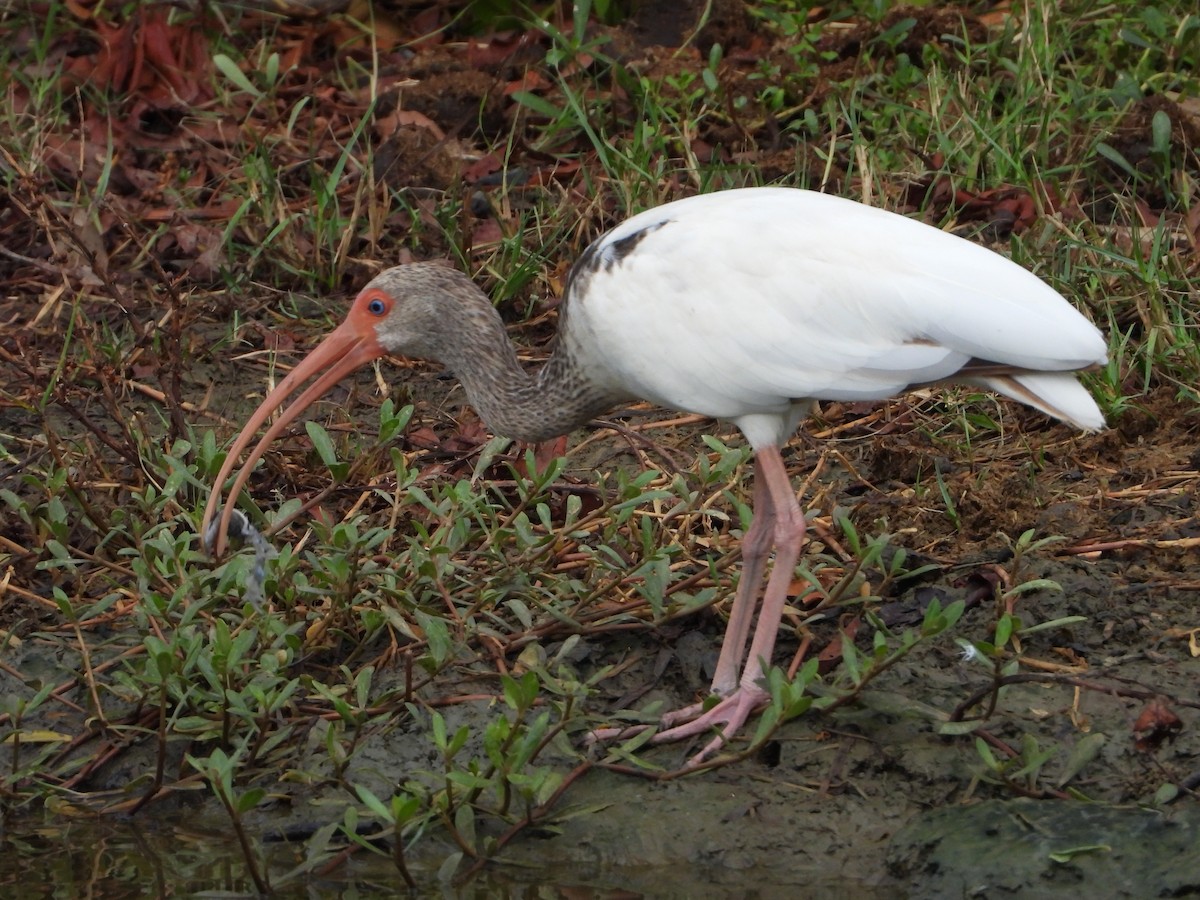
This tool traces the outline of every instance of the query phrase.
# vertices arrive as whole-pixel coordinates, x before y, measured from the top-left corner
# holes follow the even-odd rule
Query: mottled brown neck
[[[464,375],[460,376],[468,396],[483,419],[495,433],[530,442],[543,441],[569,432],[612,408],[624,398],[605,391],[581,375],[564,354],[556,351],[542,368],[531,377],[518,367],[520,380],[515,375],[498,386],[491,382],[481,387]]]
[[[611,408],[625,398],[593,382],[571,356],[568,342],[559,337],[552,355],[543,367],[531,375],[522,368],[498,314],[484,295],[472,286],[472,297],[459,308],[452,333],[445,336],[431,354],[447,365],[460,380],[472,405],[492,431],[500,435],[526,441],[540,441],[564,434]],[[560,329],[565,328],[565,319],[560,321]]]

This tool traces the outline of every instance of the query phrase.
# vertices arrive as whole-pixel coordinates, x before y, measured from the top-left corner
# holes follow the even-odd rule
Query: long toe
[[[716,730],[716,734],[708,744],[688,761],[686,768],[693,768],[700,765],[712,754],[719,750],[737,733],[756,710],[768,702],[769,694],[757,687],[747,687],[743,685],[730,695],[702,714],[683,723],[659,732],[652,739],[653,744],[680,740]],[[690,707],[673,714],[674,718],[696,707]]]
[[[595,729],[587,733],[584,739],[585,746],[593,746],[594,744],[631,738],[656,726],[643,724],[619,727]]]

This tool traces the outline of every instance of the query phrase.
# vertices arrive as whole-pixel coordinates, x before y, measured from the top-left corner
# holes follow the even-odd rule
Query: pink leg
[[[737,690],[751,624],[758,604],[765,565],[774,542],[775,508],[766,480],[755,475],[752,503],[753,518],[742,539],[742,570],[710,690],[711,695],[725,698]],[[704,703],[698,703],[664,714],[660,723],[664,730],[694,720],[704,712]]]
[[[743,536],[741,573],[711,688],[712,693],[724,697],[736,689],[754,612],[756,607],[766,561],[772,546],[775,521],[775,506],[765,480],[755,476],[752,504],[753,516],[751,524]]]
[[[688,767],[699,765],[707,756],[721,748],[742,726],[754,710],[768,700],[769,696],[761,682],[772,657],[774,645],[805,531],[805,522],[778,448],[771,447],[756,452],[757,465],[755,497],[760,503],[765,493],[768,516],[760,534],[756,527],[757,519],[745,536],[747,558],[728,627],[714,682],[714,691],[726,675],[740,664],[746,635],[754,605],[750,599],[756,593],[767,551],[773,542],[775,550],[775,562],[767,584],[749,656],[736,688],[710,710],[696,717],[696,706],[663,717],[667,729],[653,736],[654,743],[676,740],[707,732],[722,725],[715,737],[688,762]]]

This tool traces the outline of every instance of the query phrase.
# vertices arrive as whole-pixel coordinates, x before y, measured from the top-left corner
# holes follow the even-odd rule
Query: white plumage
[[[753,188],[702,195],[651,209],[624,222],[597,242],[595,253],[602,259],[631,235],[646,234],[623,260],[582,280],[583,296],[568,293],[570,340],[589,376],[664,406],[736,421],[749,414],[783,415],[796,399],[865,400],[890,397],[911,386],[950,378],[972,359],[1038,371],[1077,370],[1105,362],[1106,344],[1100,332],[1040,279],[996,253],[913,220],[830,195],[784,188]],[[1052,378],[1058,416],[1088,430],[1104,426],[1094,401],[1072,376]],[[970,379],[1009,394],[1007,381]],[[780,440],[793,430],[787,425],[764,440]]]
[[[624,222],[584,250],[569,279],[557,343],[548,363],[532,377],[521,369],[499,318],[485,296],[463,274],[436,264],[416,264],[385,270],[359,293],[347,318],[265,399],[234,442],[204,514],[204,532],[222,553],[233,504],[215,521],[225,480],[259,427],[309,377],[317,380],[277,418],[252,450],[231,488],[235,499],[257,460],[288,423],[350,371],[386,354],[438,359],[458,374],[472,403],[496,432],[533,441],[560,434],[631,398],[734,421],[755,449],[754,521],[743,538],[743,568],[711,690],[723,699],[706,712],[700,704],[666,716],[658,741],[715,731],[715,736],[690,762],[697,764],[726,741],[767,697],[763,683],[804,533],[804,521],[779,451],[814,400],[880,400],[917,385],[949,380],[986,386],[1089,431],[1103,427],[1103,414],[1072,372],[1105,364],[1106,344],[1100,332],[1053,289],[1003,256],[913,220],[832,196],[785,188],[750,188],[698,196],[651,209]],[[760,592],[771,551],[776,564]],[[747,645],[756,608],[760,613],[747,656]]]

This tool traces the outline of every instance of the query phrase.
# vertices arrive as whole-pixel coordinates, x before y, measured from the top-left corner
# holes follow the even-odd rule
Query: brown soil
[[[988,686],[987,673],[946,640],[918,652],[873,684],[859,702],[828,717],[806,717],[786,726],[760,755],[715,771],[664,783],[595,770],[572,787],[564,804],[591,812],[507,848],[500,858],[555,881],[626,889],[652,896],[782,896],[800,889],[832,896],[960,896],[984,882],[1033,897],[1067,890],[1095,890],[1099,895],[1139,897],[1200,890],[1200,868],[1178,856],[1200,819],[1192,799],[1151,811],[1141,809],[1164,784],[1200,784],[1197,591],[1200,587],[1194,448],[1200,419],[1164,392],[1109,433],[1080,437],[1006,404],[1014,437],[972,448],[938,445],[910,427],[884,437],[840,432],[846,440],[793,443],[793,479],[800,484],[824,454],[839,453],[842,464],[816,483],[810,503],[847,509],[861,528],[884,521],[899,546],[938,566],[936,572],[898,588],[879,613],[894,629],[917,624],[931,597],[947,602],[985,593],[1012,556],[1003,537],[1031,529],[1065,538],[1026,562],[1020,577],[1053,579],[1063,588],[1026,594],[1017,607],[1027,625],[1077,615],[1084,621],[1032,636],[1023,643],[1024,671],[1045,679],[1006,687],[985,729],[989,741],[1018,751],[1031,742],[1051,753],[1040,772],[1003,786],[988,778],[973,739],[938,735],[945,714]],[[607,664],[632,663],[601,686],[614,707],[680,706],[703,695],[719,645],[723,619],[705,615],[648,634],[590,639],[571,657],[584,677]],[[1176,698],[1183,731],[1158,745],[1139,748],[1135,725],[1155,695]],[[418,734],[409,749],[395,736],[361,762],[364,769],[428,765]],[[969,610],[958,633],[975,640],[988,640],[995,616],[989,600]],[[650,750],[644,756],[667,771],[681,766],[695,746]],[[934,465],[959,509],[957,528],[936,493]],[[451,723],[487,721],[488,708],[460,709]],[[924,414],[901,401],[886,412],[892,422]],[[468,694],[483,684],[469,680],[439,686],[445,694]],[[846,423],[835,408],[818,419],[812,430]],[[775,661],[785,663],[798,643],[784,638]],[[695,446],[689,435],[663,436],[664,445]],[[621,452],[617,440],[591,449],[600,456]],[[1031,854],[1032,837],[1046,849]]]

